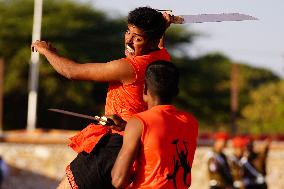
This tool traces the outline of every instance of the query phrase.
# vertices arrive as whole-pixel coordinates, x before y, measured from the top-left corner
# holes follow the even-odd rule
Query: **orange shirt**
[[[132,66],[135,73],[135,80],[133,83],[125,85],[119,82],[113,82],[109,84],[108,93],[107,93],[105,109],[105,115],[117,114],[127,121],[132,115],[146,110],[147,106],[143,99],[143,89],[145,77],[145,72],[148,65],[153,62],[159,60],[165,60],[170,61],[170,56],[165,48],[152,52],[146,55],[138,56],[131,58],[123,58]]]
[[[144,111],[147,107],[143,100],[143,88],[145,76],[145,71],[148,65],[152,62],[159,60],[165,60],[170,61],[170,56],[165,48],[152,52],[146,55],[138,56],[131,58],[125,58],[129,64],[131,64],[135,73],[135,80],[133,83],[125,85],[119,82],[113,82],[109,84],[105,108],[105,115],[109,115],[116,114],[122,117],[126,121],[134,114]],[[105,133],[110,132],[110,130],[106,127],[101,126],[93,124],[90,124],[84,129],[76,135],[70,138],[71,144],[70,142],[69,146],[78,153],[84,151],[90,153],[100,139]],[[124,134],[121,132],[111,131],[114,133]]]
[[[155,106],[149,110],[135,115],[143,124],[143,130],[141,140],[142,145],[137,156],[137,165],[133,185],[131,188],[151,189],[149,188],[180,189],[187,189],[191,183],[191,168],[197,143],[198,129],[198,124],[196,119],[190,114],[177,110],[173,105],[158,105],[160,106]]]

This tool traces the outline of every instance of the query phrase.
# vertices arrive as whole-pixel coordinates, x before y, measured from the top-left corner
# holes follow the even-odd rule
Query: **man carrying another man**
[[[32,44],[32,49],[45,56],[54,69],[60,74],[70,79],[81,80],[88,80],[102,82],[110,82],[106,100],[105,115],[117,115],[126,121],[134,114],[144,111],[147,107],[142,98],[145,71],[148,64],[157,60],[165,60],[169,61],[170,57],[163,45],[160,41],[165,31],[171,22],[169,15],[164,15],[156,10],[148,7],[140,7],[130,12],[128,16],[128,28],[125,34],[125,52],[126,58],[123,58],[105,63],[91,63],[79,64],[74,61],[58,55],[50,44],[44,41],[37,41]],[[71,138],[71,142],[70,146],[79,154],[66,169],[67,178],[63,179],[58,188],[78,188],[82,189],[95,188],[112,188],[110,173],[113,164],[122,144],[122,138],[123,132],[118,132],[95,124],[91,124],[75,136]]]
[[[143,99],[147,104],[148,110],[144,112],[136,114],[129,120],[126,126],[123,140],[123,144],[112,170],[112,184],[117,188],[122,188],[127,186],[132,182],[130,188],[162,188],[169,189],[182,188],[187,189],[191,184],[191,168],[197,143],[198,129],[198,124],[196,120],[191,114],[178,110],[172,104],[172,100],[178,93],[178,84],[179,76],[177,68],[171,62],[161,61],[157,61],[148,65],[145,76],[145,84],[143,94]],[[134,174],[132,174],[132,165],[136,159],[136,164]],[[133,180],[129,179],[133,177]]]

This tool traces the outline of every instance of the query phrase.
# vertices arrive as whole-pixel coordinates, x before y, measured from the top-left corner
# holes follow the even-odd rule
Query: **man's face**
[[[227,140],[222,139],[218,139],[216,140],[215,141],[215,150],[219,151],[220,152],[226,147],[227,141]]]
[[[128,28],[126,32],[125,33],[125,54],[127,57],[131,57],[136,56],[143,55],[148,53],[155,48],[153,41],[149,40],[149,39],[142,30],[135,26],[130,24],[128,24]]]
[[[235,147],[234,150],[234,154],[239,158],[241,158],[243,156],[244,152],[244,148],[242,147]]]

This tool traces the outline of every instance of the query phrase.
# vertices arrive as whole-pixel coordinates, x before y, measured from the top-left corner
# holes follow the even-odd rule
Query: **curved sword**
[[[174,19],[174,23],[179,24],[194,23],[213,22],[232,21],[254,20],[258,20],[258,19],[252,16],[244,14],[236,13],[223,13],[221,14],[208,14],[190,15],[183,15],[175,16]]]
[[[114,121],[111,119],[104,116],[92,116],[78,113],[64,110],[58,109],[54,109],[52,108],[47,110],[51,111],[64,114],[77,117],[83,118],[96,121],[101,125],[106,126],[104,125],[108,126],[111,125],[115,125]]]
[[[258,20],[258,18],[249,15],[237,13],[223,13],[219,14],[207,14],[189,15],[180,15],[174,16],[173,24],[181,24],[196,23],[213,22],[232,21],[254,20]],[[172,10],[160,10],[156,9],[159,11],[166,12],[172,12]]]

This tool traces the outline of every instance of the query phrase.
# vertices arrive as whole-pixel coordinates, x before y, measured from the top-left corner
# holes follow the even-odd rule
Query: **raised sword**
[[[189,15],[181,15],[173,16],[173,23],[176,24],[182,24],[195,23],[214,22],[233,21],[253,20],[258,20],[258,18],[249,15],[237,13],[221,13],[219,14],[207,14]],[[170,10],[159,10],[157,11],[169,12],[173,12]]]

